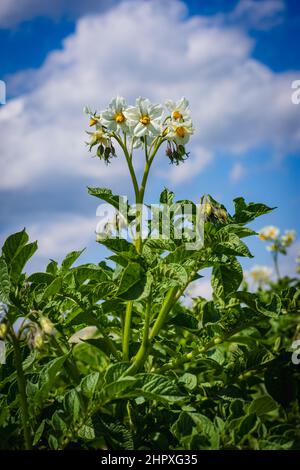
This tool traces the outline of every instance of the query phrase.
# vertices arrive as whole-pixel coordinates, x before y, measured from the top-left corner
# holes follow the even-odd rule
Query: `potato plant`
[[[5,344],[5,361],[0,367],[0,449],[125,449],[134,450],[300,449],[300,364],[292,345],[300,338],[299,320],[300,316],[299,279],[284,277],[249,291],[239,259],[252,256],[244,239],[257,234],[247,224],[273,209],[261,203],[248,203],[241,197],[234,199],[234,213],[230,214],[224,206],[208,195],[199,197],[199,201],[176,200],[173,192],[164,188],[158,202],[168,214],[168,236],[160,236],[165,220],[161,213],[155,226],[143,220],[143,203],[148,177],[154,158],[169,158],[172,164],[180,165],[189,155],[185,148],[194,131],[187,100],[167,101],[165,108],[138,97],[135,106],[127,106],[123,98],[116,97],[102,113],[87,111],[90,117],[89,148],[101,160],[108,164],[117,157],[126,160],[136,200],[120,207],[120,197],[107,188],[88,188],[91,195],[112,206],[118,212],[97,232],[97,241],[111,251],[107,259],[87,264],[79,264],[80,251],[71,251],[60,264],[52,259],[44,271],[26,275],[25,266],[37,249],[37,243],[29,241],[25,229],[8,237],[3,246],[0,261],[0,299],[2,303],[0,330],[2,350]],[[183,300],[190,282],[201,279],[201,270],[211,268],[212,301],[198,296],[188,307]],[[140,180],[137,175],[135,164],[138,158],[143,160],[144,170]],[[130,227],[132,236],[121,237],[123,227]],[[182,224],[182,212],[188,206],[190,210],[187,220]],[[203,237],[194,243],[199,222]]]

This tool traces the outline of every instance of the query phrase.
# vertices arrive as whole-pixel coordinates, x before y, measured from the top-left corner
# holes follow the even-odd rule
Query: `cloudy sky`
[[[38,0],[0,1],[0,78],[7,84],[7,103],[0,107],[0,195],[1,238],[26,226],[31,238],[39,239],[39,250],[30,269],[41,269],[49,258],[60,259],[66,252],[88,246],[81,261],[96,261],[105,253],[94,241],[97,200],[87,195],[86,185],[111,187],[115,192],[132,196],[125,167],[119,158],[109,168],[90,157],[84,144],[87,122],[83,110],[84,104],[101,111],[114,95],[121,94],[132,104],[137,96],[148,96],[154,103],[186,96],[190,101],[196,132],[189,146],[190,158],[182,167],[170,167],[163,152],[156,160],[146,200],[155,203],[161,189],[166,186],[174,190],[178,198],[190,198],[196,201],[207,192],[232,209],[232,198],[242,195],[249,201],[262,202],[279,208],[253,225],[257,229],[266,224],[277,224],[282,230],[296,228],[300,237],[299,206],[300,105],[291,103],[291,83],[300,78],[299,44],[300,40],[300,8],[298,0],[215,0],[211,1],[141,0],[116,1],[112,0],[51,0],[42,2]],[[255,264],[270,264],[269,256],[261,242],[253,239],[250,244],[256,255]],[[297,241],[288,258],[282,260],[282,271],[293,273],[296,252],[300,245]]]

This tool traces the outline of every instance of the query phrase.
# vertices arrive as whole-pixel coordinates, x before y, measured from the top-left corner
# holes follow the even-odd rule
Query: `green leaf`
[[[268,413],[273,411],[278,408],[278,406],[276,402],[268,395],[264,395],[253,400],[249,407],[249,413],[254,413],[258,416],[260,416]]]
[[[60,433],[65,434],[68,429],[68,427],[64,420],[62,419],[60,415],[61,413],[58,411],[56,411],[53,415],[51,421],[52,426],[54,430],[59,432]]]
[[[106,403],[113,400],[126,397],[128,392],[134,387],[137,381],[137,378],[129,376],[125,376],[118,379],[117,381],[110,383],[104,387],[103,386],[102,393],[104,402]]]
[[[255,413],[252,413],[248,415],[242,420],[238,430],[238,435],[240,439],[241,439],[250,434],[251,434],[256,427],[257,423],[257,417]]]
[[[45,290],[42,297],[42,300],[45,300],[59,292],[62,286],[62,280],[60,277],[56,277],[51,283]]]
[[[179,378],[178,383],[183,385],[188,391],[190,391],[194,390],[197,386],[197,379],[196,375],[186,372]]]
[[[81,255],[85,249],[78,251],[73,251],[67,254],[67,255],[62,262],[62,263],[61,267],[63,271],[67,271]]]
[[[54,260],[50,260],[50,261],[46,268],[46,272],[51,274],[53,275],[57,275],[58,271],[58,263]]]
[[[75,389],[74,389],[67,393],[67,394],[64,399],[64,408],[71,418],[74,423],[77,421],[80,415],[81,408],[80,399],[78,393]]]
[[[257,310],[266,316],[277,319],[281,312],[281,301],[280,297],[276,293],[272,293],[270,304],[264,305],[256,300],[256,302]]]
[[[219,234],[228,233],[232,233],[236,234],[239,238],[242,238],[255,235],[258,233],[253,230],[240,224],[228,224],[220,229],[218,232],[218,236]]]
[[[0,301],[4,303],[9,303],[10,283],[8,271],[7,265],[3,257],[0,257]]]
[[[50,361],[44,367],[41,371],[39,382],[39,387],[35,397],[35,402],[41,402],[46,399],[51,390],[55,383],[65,361],[68,356],[64,355],[56,358]]]
[[[117,450],[133,450],[134,446],[133,439],[131,431],[127,428],[117,419],[108,415],[103,415],[97,414],[92,417],[93,426],[95,431],[96,438],[103,435],[110,449]]]
[[[82,439],[87,441],[94,440],[95,438],[95,433],[93,427],[87,425],[83,425],[79,430],[78,432],[78,436]]]
[[[185,412],[181,412],[178,419],[171,428],[171,431],[178,440],[182,447],[187,450],[199,450],[203,449],[217,450],[219,447],[219,434],[213,423],[205,416],[199,413]]]
[[[59,446],[58,441],[55,436],[51,434],[48,439],[48,442],[50,449],[55,450],[57,450]]]
[[[120,281],[117,293],[118,296],[126,292],[131,288],[137,283],[140,281],[143,272],[141,266],[137,263],[129,263],[124,269],[122,272]]]
[[[220,314],[218,310],[217,310],[213,301],[206,301],[202,306],[202,310],[203,314],[202,317],[202,321],[203,325],[209,324],[210,323],[214,323],[220,320]]]
[[[36,251],[38,247],[37,242],[33,242],[26,245],[19,249],[16,255],[11,262],[10,267],[11,273],[11,277],[13,280],[17,280],[27,262],[33,255]]]
[[[247,223],[253,220],[257,217],[267,213],[275,209],[276,208],[271,208],[263,204],[259,204],[251,202],[248,204],[246,204],[244,198],[240,197],[234,199],[235,208],[235,212],[234,219],[236,223]]]
[[[107,357],[110,357],[111,354],[114,354],[109,341],[105,338],[90,338],[92,339],[88,339],[84,340],[84,341],[92,346],[93,346],[105,353]]]
[[[135,253],[138,258],[138,255],[135,248],[131,243],[124,239],[120,238],[108,238],[100,241],[98,242],[105,246],[112,251],[116,253],[125,252],[130,252]]]
[[[243,273],[242,268],[240,264],[236,259],[233,259],[227,263],[229,264],[222,264],[217,263],[213,268],[211,282],[213,290],[214,298],[223,304],[225,304],[228,298],[235,294],[241,283],[243,278]]]
[[[234,233],[224,233],[220,234],[218,231],[218,239],[220,239],[220,243],[215,246],[215,252],[221,254],[248,257],[252,258],[253,257],[245,243],[240,240],[239,236]]]
[[[124,373],[128,368],[129,366],[130,365],[126,362],[119,362],[108,367],[104,376],[105,383],[108,384],[117,381]]]
[[[161,204],[165,204],[172,205],[174,200],[174,192],[170,191],[170,190],[166,188],[161,192],[160,197],[160,202]]]
[[[53,275],[49,273],[45,272],[38,272],[32,274],[28,277],[28,281],[33,283],[36,284],[44,284],[49,285],[54,279]]]
[[[148,373],[141,373],[137,375],[139,381],[137,385],[137,389],[134,393],[138,396],[143,395],[146,399],[159,401],[173,403],[182,399],[182,394],[179,390],[174,381],[167,377],[158,374]]]
[[[24,228],[22,231],[16,233],[9,236],[6,240],[2,248],[2,252],[5,259],[8,264],[13,260],[20,250],[28,241],[28,236]]]
[[[44,421],[46,420],[42,420],[42,421],[36,431],[34,435],[33,443],[33,447],[34,445],[35,447],[40,440],[44,430],[46,422]]]
[[[95,392],[96,391],[100,376],[99,372],[92,372],[87,376],[83,378],[81,382],[80,387],[82,393],[89,398],[92,398]]]
[[[264,304],[257,294],[243,291],[238,291],[235,296],[243,303],[248,306],[255,311],[260,313],[268,317],[277,319],[280,314],[281,310],[281,300],[279,296],[275,293],[271,293],[271,300],[269,304]]]
[[[110,204],[114,207],[119,210],[119,200],[120,196],[116,195],[113,194],[111,190],[106,188],[88,187],[88,192],[89,194],[98,198]]]

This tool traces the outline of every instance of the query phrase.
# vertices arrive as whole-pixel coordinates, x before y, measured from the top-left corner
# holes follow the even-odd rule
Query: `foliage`
[[[299,336],[300,300],[298,279],[282,278],[255,292],[248,292],[239,257],[253,257],[243,239],[256,233],[246,225],[272,209],[262,204],[246,203],[242,197],[234,200],[235,212],[231,214],[209,195],[204,200],[204,244],[200,249],[190,250],[186,247],[187,238],[175,238],[176,213],[172,212],[175,194],[164,188],[159,200],[171,209],[170,238],[142,238],[139,232],[133,241],[107,236],[98,240],[113,252],[108,260],[93,264],[74,265],[82,252],[70,252],[60,264],[51,260],[45,271],[27,275],[23,268],[37,248],[36,242],[30,243],[25,230],[11,235],[4,243],[0,260],[0,297],[5,311],[2,317],[0,333],[6,342],[6,363],[0,366],[0,449],[66,449],[76,447],[87,449],[300,449],[300,368],[292,359],[292,344]],[[211,267],[212,301],[198,296],[188,308],[182,300],[188,284],[201,277],[201,269]],[[90,188],[89,193],[116,207],[118,199],[109,189]],[[149,161],[165,138],[160,134],[154,143],[140,142],[146,150],[146,172],[150,170]],[[137,201],[142,202],[145,187],[137,187]],[[134,181],[132,155],[128,155],[129,168]],[[196,206],[192,201],[177,201],[178,205]],[[131,218],[140,224],[138,213]],[[95,112],[94,119],[97,123],[100,118]]]

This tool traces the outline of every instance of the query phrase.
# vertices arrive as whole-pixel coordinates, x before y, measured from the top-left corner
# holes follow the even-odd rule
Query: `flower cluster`
[[[106,109],[100,113],[92,112],[89,108],[85,108],[86,113],[90,116],[89,126],[94,128],[93,132],[87,131],[91,139],[87,143],[90,150],[97,145],[97,150],[96,155],[107,163],[109,163],[111,158],[115,155],[114,140],[124,149],[129,144],[129,154],[135,148],[142,146],[148,147],[154,149],[163,141],[168,142],[167,146],[166,153],[172,163],[179,163],[188,157],[188,153],[185,150],[185,146],[194,131],[190,113],[189,104],[187,100],[183,98],[176,102],[169,100],[165,102],[165,108],[160,104],[152,104],[149,99],[140,97],[136,99],[135,106],[128,105],[123,97],[118,96],[111,101]]]
[[[254,283],[258,284],[260,286],[269,282],[272,274],[272,269],[266,266],[254,265],[250,272],[250,275]]]
[[[283,235],[280,236],[280,231],[277,227],[271,226],[267,226],[259,231],[259,238],[264,241],[271,241],[272,243],[267,246],[267,250],[274,253],[279,253],[286,254],[286,249],[295,241],[296,235],[295,230],[286,230]]]

